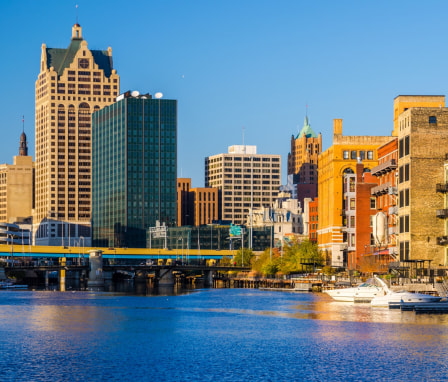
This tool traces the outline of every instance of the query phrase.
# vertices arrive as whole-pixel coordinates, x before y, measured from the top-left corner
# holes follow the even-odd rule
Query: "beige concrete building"
[[[29,219],[32,215],[33,203],[33,173],[34,169],[32,157],[28,156],[26,134],[22,133],[20,140],[19,156],[14,156],[13,164],[4,164],[0,165],[0,222],[11,223],[22,222]]]
[[[448,108],[444,107],[446,97],[438,96],[439,107],[412,107],[401,113],[398,117],[398,191],[400,196],[398,213],[399,225],[399,233],[398,237],[400,260],[405,262],[409,261],[431,260],[431,266],[446,266],[448,262],[448,162]]]
[[[38,245],[74,245],[82,237],[86,246],[90,244],[91,230],[91,118],[92,112],[112,103],[119,94],[119,76],[113,68],[112,51],[110,47],[105,51],[90,50],[82,35],[82,30],[80,24],[75,24],[72,29],[72,37],[68,49],[48,48],[43,44],[38,78],[36,82],[36,100],[35,121],[36,145],[35,206],[33,221],[34,242]]]
[[[281,181],[281,155],[275,155],[257,154],[256,146],[238,145],[229,147],[228,153],[211,156],[205,159],[205,187],[216,187],[220,191],[222,219],[240,225],[246,222],[250,208],[257,209],[271,206],[277,196]]]

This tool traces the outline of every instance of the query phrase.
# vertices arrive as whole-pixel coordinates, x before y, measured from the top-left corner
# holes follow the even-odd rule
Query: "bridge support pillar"
[[[213,281],[214,271],[210,270],[206,270],[205,272],[204,270],[204,286],[207,287],[213,286]]]
[[[158,285],[162,287],[173,286],[174,286],[174,278],[172,269],[162,269],[159,274],[158,281]]]
[[[66,270],[62,268],[59,272],[59,279],[60,291],[65,291],[65,289],[66,283],[65,285],[66,279]],[[61,260],[60,264],[64,267],[66,264],[66,259],[64,256]]]
[[[102,250],[93,250],[89,252],[89,261],[90,269],[89,273],[88,284],[87,282],[88,287],[95,287],[104,286],[103,265]]]

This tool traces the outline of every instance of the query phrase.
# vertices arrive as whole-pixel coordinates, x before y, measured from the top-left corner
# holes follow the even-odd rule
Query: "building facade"
[[[274,246],[281,246],[285,241],[285,237],[289,241],[292,237],[301,238],[304,233],[304,225],[302,211],[300,204],[297,199],[293,199],[289,193],[284,192],[280,192],[278,196],[271,207],[264,207],[254,210],[252,215],[253,227],[271,227],[274,235]],[[250,229],[251,225],[251,214],[249,213],[246,226]]]
[[[220,198],[222,219],[240,225],[245,223],[250,210],[271,206],[277,196],[281,181],[281,155],[257,154],[256,146],[237,146],[229,147],[228,153],[210,156],[205,159],[205,187],[216,187],[220,193]]]
[[[119,93],[119,76],[113,68],[112,51],[110,47],[105,51],[90,50],[82,35],[82,30],[80,24],[75,24],[72,29],[72,37],[68,49],[47,48],[43,43],[42,48],[39,76],[36,82],[35,127],[36,139],[35,159],[35,207],[33,217],[33,231],[36,245],[72,245],[83,237],[86,246],[91,244],[91,116],[93,112],[111,104]]]
[[[338,267],[347,266],[348,260],[346,256],[347,243],[344,241],[343,222],[344,198],[343,181],[345,174],[355,173],[355,169],[358,158],[364,163],[365,171],[369,171],[378,164],[377,155],[377,148],[390,140],[389,136],[342,136],[342,119],[334,119],[333,145],[319,156],[319,192],[318,204],[319,218],[318,241],[319,248],[323,253],[325,258],[329,259],[332,266]]]
[[[191,188],[191,178],[177,178],[177,226],[193,225],[196,226],[207,224],[211,224],[220,219],[218,189],[205,187],[199,188]]]
[[[371,169],[371,174],[377,178],[378,185],[371,189],[371,193],[376,199],[376,206],[378,211],[384,214],[386,225],[386,231],[383,235],[385,241],[381,241],[374,233],[376,251],[373,249],[364,255],[365,259],[373,256],[377,258],[376,263],[386,264],[386,263],[398,260],[398,200],[404,202],[405,195],[398,196],[397,181],[398,153],[398,138],[394,137],[391,141],[378,148],[378,165]],[[373,258],[368,261],[373,264]],[[406,196],[409,199],[409,192]]]
[[[141,95],[137,92],[128,92],[116,98],[117,102],[94,113],[92,120],[93,149],[92,154],[92,185],[93,189],[92,204],[93,245],[111,247],[146,247],[146,233],[149,227],[155,227],[158,222],[168,227],[176,224],[177,121],[177,100],[154,99],[149,94]]]
[[[399,231],[399,250],[400,262],[430,260],[434,266],[446,266],[448,262],[448,250],[447,243],[444,239],[448,234],[448,201],[447,182],[448,124],[448,108],[442,107],[412,107],[398,115],[398,183],[399,203],[398,207]]]
[[[288,175],[293,175],[293,181],[297,188],[298,199],[302,206],[304,198],[309,198],[313,199],[317,197],[318,189],[318,158],[322,148],[322,138],[321,134],[317,135],[312,129],[310,125],[307,117],[305,117],[304,125],[296,137],[291,136],[291,150],[288,156]]]
[[[13,165],[5,164],[0,165],[0,222],[11,223],[22,222],[31,218],[33,206],[34,184],[34,166],[32,157],[28,155],[27,140],[26,135],[23,131],[20,138],[19,155],[13,157]]]

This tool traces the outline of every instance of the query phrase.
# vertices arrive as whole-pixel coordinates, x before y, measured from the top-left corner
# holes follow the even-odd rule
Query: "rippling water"
[[[366,304],[354,305],[334,302],[324,295],[264,291],[245,289],[203,289],[180,295],[164,296],[129,295],[122,293],[96,292],[0,291],[0,381],[117,381],[140,380],[169,381],[253,381],[340,381],[344,380],[367,381],[387,380],[399,381],[446,380],[448,376],[446,351],[448,343],[448,315],[417,315],[411,312],[372,308]]]

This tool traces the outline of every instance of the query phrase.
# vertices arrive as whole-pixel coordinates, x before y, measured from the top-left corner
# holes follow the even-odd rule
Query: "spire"
[[[306,115],[305,117],[304,124],[302,128],[298,134],[296,138],[296,139],[300,138],[304,135],[308,138],[317,138],[317,136],[313,130],[312,129],[309,123],[308,116]]]
[[[23,131],[20,138],[19,155],[20,156],[28,156],[27,139],[26,135],[24,131],[24,115],[22,118],[23,127]]]

